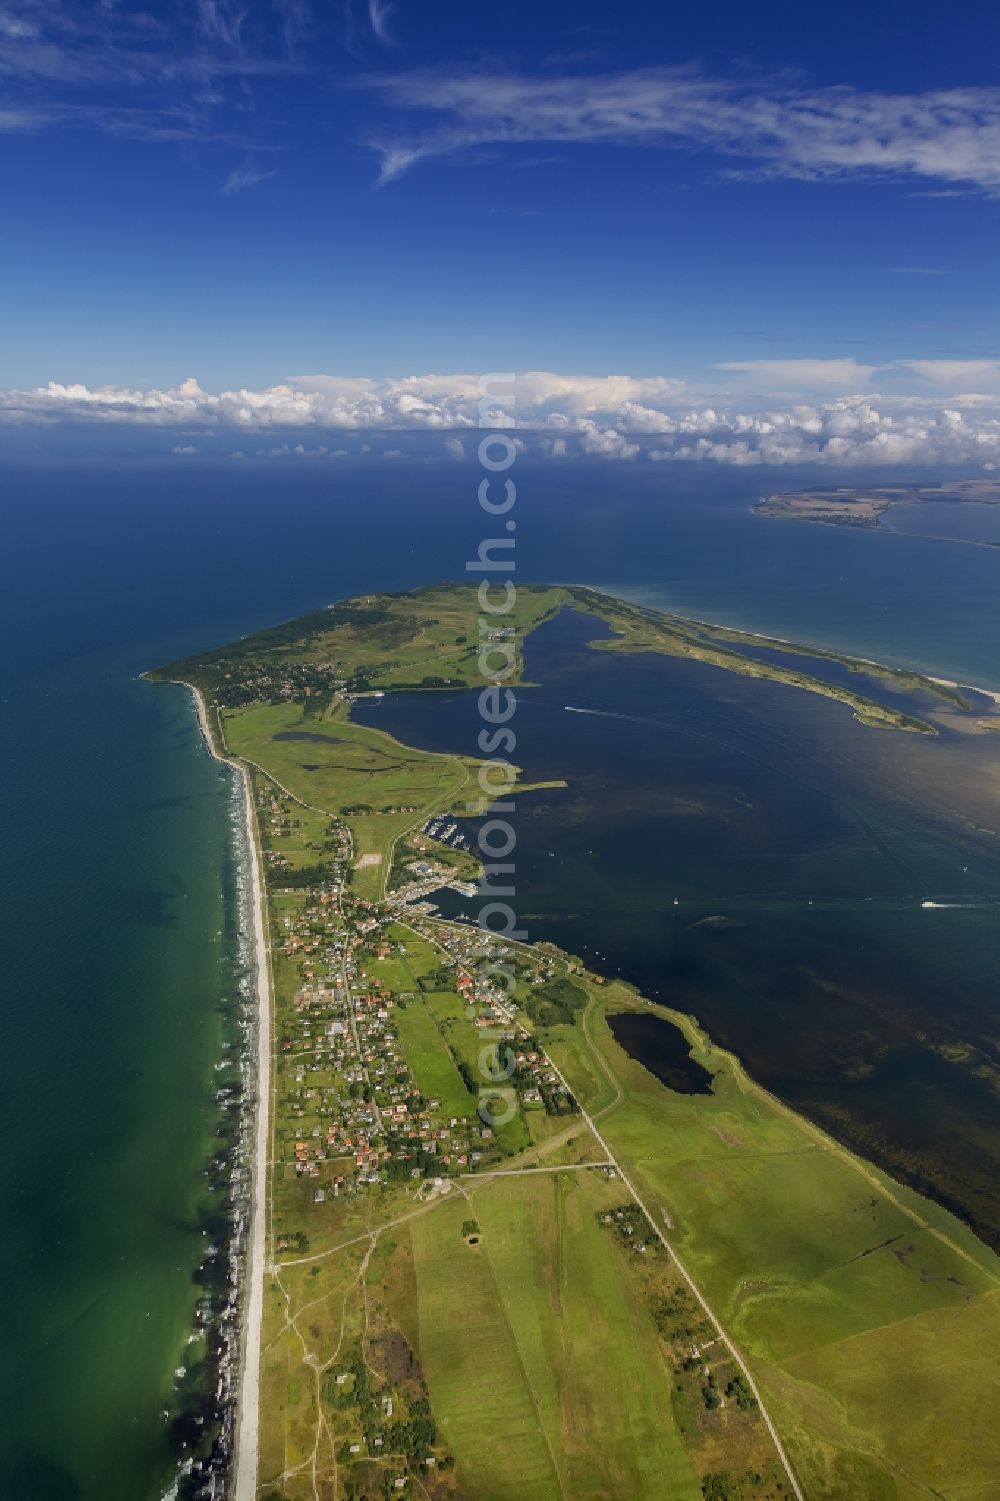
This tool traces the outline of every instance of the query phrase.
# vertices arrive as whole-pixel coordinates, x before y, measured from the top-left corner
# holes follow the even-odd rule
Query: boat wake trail
[[[957,909],[972,909],[997,906],[999,898],[995,897],[984,897],[979,899],[960,901],[943,901],[925,900],[920,903],[922,909],[950,910]]]
[[[565,705],[563,709],[567,712],[610,718],[623,721],[647,725],[658,728],[665,728],[660,720],[645,717],[595,709]]]

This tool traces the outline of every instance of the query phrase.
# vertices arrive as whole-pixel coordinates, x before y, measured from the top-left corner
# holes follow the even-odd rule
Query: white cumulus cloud
[[[745,361],[722,368],[748,378],[745,389],[696,393],[675,377],[581,376],[532,371],[507,383],[503,422],[535,435],[531,448],[550,459],[570,459],[580,455],[618,461],[708,461],[737,465],[778,464],[985,465],[1000,462],[1000,361],[916,360],[875,367],[844,360]],[[346,457],[324,434],[353,432],[401,435],[438,433],[443,451],[458,460],[472,453],[481,424],[479,377],[462,373],[381,378],[308,375],[260,390],[205,391],[193,377],[167,390],[50,383],[32,390],[0,390],[0,424],[134,425],[172,430],[185,439],[172,452],[190,453],[197,434],[240,434],[233,457],[316,460]],[[406,449],[363,442],[357,452],[383,458],[401,456]],[[873,390],[875,373],[887,374],[890,387],[909,379],[908,391]]]
[[[609,459],[631,459],[637,456],[640,451],[640,444],[630,441],[614,427],[602,428],[591,419],[582,419],[579,424],[580,440],[582,451],[589,455],[597,455]]]

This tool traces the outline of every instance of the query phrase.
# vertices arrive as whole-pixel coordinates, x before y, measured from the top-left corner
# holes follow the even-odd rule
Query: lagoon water
[[[679,1027],[656,1013],[622,1012],[613,1014],[608,1019],[612,1034],[625,1051],[642,1063],[662,1083],[675,1092],[685,1094],[711,1094],[712,1075],[691,1056],[689,1042]]]
[[[652,997],[698,1016],[717,1040],[737,1051],[760,1081],[917,1186],[928,1188],[1000,1244],[1000,1055],[995,979],[1000,971],[1000,790],[994,737],[949,731],[933,737],[866,728],[841,704],[777,684],[741,678],[704,664],[648,654],[618,656],[588,647],[610,633],[597,618],[566,610],[526,643],[526,676],[539,685],[518,695],[516,759],[530,782],[566,778],[567,789],[525,794],[515,803],[517,906],[529,936],[556,940],[603,973],[620,973]],[[478,723],[475,693],[403,694],[355,707],[356,717],[417,745],[474,752]],[[478,902],[444,892],[442,911],[476,914]]]
[[[964,502],[960,504],[935,501],[895,505],[884,515],[883,524],[891,531],[901,534],[952,539],[956,542],[973,543],[982,546],[1000,547],[1000,507],[990,504]]]
[[[354,593],[458,577],[484,533],[473,468],[437,462],[429,445],[409,462],[360,458],[335,466],[175,457],[128,440],[111,458],[87,441],[48,455],[28,436],[0,455],[6,545],[0,558],[0,686],[5,803],[0,1192],[4,1218],[0,1270],[7,1298],[0,1378],[0,1496],[5,1501],[155,1501],[170,1477],[171,1454],[163,1418],[190,1324],[205,1156],[215,1137],[214,1068],[221,1044],[220,1004],[233,982],[229,782],[205,757],[185,693],[136,680],[142,668]],[[929,771],[918,745],[853,727],[845,710],[813,700],[784,719],[765,685],[670,680],[668,665],[596,664],[568,617],[537,644],[548,687],[524,697],[523,724],[538,723],[536,764],[574,775],[570,795],[525,802],[521,891],[531,922],[581,950],[586,943],[723,1032],[788,1097],[882,1146],[907,1118],[906,1157],[971,1202],[979,1181],[957,1171],[958,1144],[996,1161],[995,1097],[972,1070],[907,1039],[919,1029],[987,1048],[998,961],[985,906],[921,915],[921,892],[990,900],[1000,889],[984,808],[994,761],[985,737],[967,749],[955,812],[955,761]],[[525,460],[520,478],[518,577],[585,582],[684,611],[1000,686],[1000,552],[911,538],[760,521],[747,507],[776,477],[608,464],[533,467]],[[635,795],[653,764],[669,765],[648,819]],[[844,1074],[855,1068],[855,1106],[841,1118]],[[653,722],[564,713],[565,702]],[[742,927],[699,928],[699,917],[722,911]],[[864,1029],[889,1039],[884,1052],[858,1045]],[[926,1151],[937,1126],[948,1148],[940,1160]],[[656,830],[678,837],[665,854]],[[980,1215],[995,1209],[984,1187]]]

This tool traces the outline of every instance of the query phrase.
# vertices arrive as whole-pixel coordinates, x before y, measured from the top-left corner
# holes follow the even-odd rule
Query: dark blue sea
[[[368,456],[325,464],[172,456],[167,440],[71,435],[56,447],[41,429],[6,439],[1,450],[0,659],[4,857],[0,1203],[0,1282],[6,1294],[0,1377],[0,1496],[5,1501],[155,1501],[169,1481],[173,1459],[167,1419],[197,1292],[191,1277],[203,1251],[204,1164],[218,1124],[213,1094],[234,965],[231,785],[204,754],[185,692],[140,681],[142,669],[354,593],[456,578],[486,532],[474,495],[479,473],[417,445],[405,460]],[[749,507],[760,495],[816,476],[577,463],[541,465],[519,463],[518,578],[587,583],[689,613],[1000,686],[1000,552],[914,537],[785,524],[752,517]]]

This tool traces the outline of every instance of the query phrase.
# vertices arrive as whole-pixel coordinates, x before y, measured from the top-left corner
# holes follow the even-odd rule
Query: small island
[[[939,502],[958,504],[1000,505],[1000,480],[967,480],[933,486],[903,485],[858,488],[848,487],[806,489],[769,495],[752,506],[755,514],[774,518],[799,520],[865,529],[878,528],[883,517],[894,505]]]

